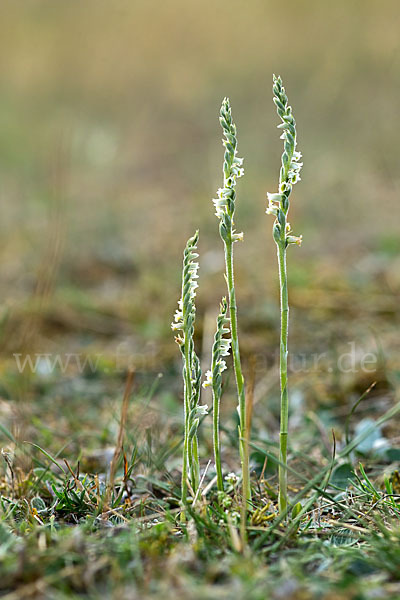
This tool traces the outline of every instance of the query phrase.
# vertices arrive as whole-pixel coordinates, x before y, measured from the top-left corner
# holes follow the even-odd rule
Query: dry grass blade
[[[116,471],[119,459],[123,450],[123,444],[128,410],[129,402],[134,382],[135,371],[131,368],[128,372],[122,404],[121,411],[121,415],[118,434],[117,441],[110,467],[109,482],[107,493],[106,504],[108,504],[110,495],[112,492],[114,485]]]

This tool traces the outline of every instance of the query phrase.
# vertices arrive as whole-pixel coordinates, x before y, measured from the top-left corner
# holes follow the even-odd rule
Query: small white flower
[[[181,298],[178,302],[178,308],[175,312],[174,316],[174,320],[171,324],[171,328],[173,331],[182,330],[183,326],[183,303]]]
[[[213,201],[216,211],[216,213],[215,213],[218,218],[222,218],[223,214],[225,213],[227,208],[226,191],[224,188],[219,188],[217,192],[217,196]]]
[[[205,403],[204,405],[198,405],[196,408],[196,416],[203,416],[208,414],[208,407]]]
[[[223,371],[227,369],[227,366],[225,361],[224,360],[220,360],[219,363],[219,371],[221,375]]]
[[[278,193],[271,193],[267,192],[267,197],[270,203],[271,202],[280,202],[282,199],[282,194]]]
[[[239,232],[241,233],[233,233],[232,236],[232,240],[233,242],[242,241],[244,236],[243,232]]]
[[[286,237],[286,240],[288,244],[296,244],[299,246],[301,246],[302,242],[302,235],[298,236],[294,236],[290,235]]]
[[[267,208],[266,210],[266,214],[271,214],[275,216],[277,216],[278,212],[278,206],[271,203],[270,203]]]
[[[222,338],[220,347],[221,349],[221,356],[228,356],[229,354],[231,343],[231,339],[229,338]]]
[[[208,370],[205,375],[205,379],[202,385],[203,387],[204,388],[211,387],[213,383],[212,372],[209,370]]]

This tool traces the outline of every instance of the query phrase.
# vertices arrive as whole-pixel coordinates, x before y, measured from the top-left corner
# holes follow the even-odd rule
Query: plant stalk
[[[213,390],[213,428],[214,456],[215,466],[217,478],[217,489],[222,492],[224,491],[222,470],[221,461],[220,443],[219,428],[219,421],[220,399],[219,395]]]
[[[184,370],[184,437],[183,456],[182,471],[181,494],[182,503],[185,507],[187,503],[187,497],[188,487],[187,483],[188,475],[189,453],[189,423],[190,401],[192,394],[192,384],[189,364],[190,366],[190,352],[189,341],[185,335],[184,350],[184,357],[185,361]]]
[[[273,237],[277,247],[279,271],[280,291],[281,327],[280,340],[280,376],[281,398],[279,452],[279,509],[281,517],[287,514],[288,499],[287,486],[287,459],[289,402],[288,395],[288,334],[289,312],[286,259],[287,247],[291,244],[301,245],[302,237],[293,235],[292,230],[287,218],[290,204],[289,200],[293,187],[300,179],[300,173],[302,166],[301,153],[296,150],[296,123],[281,78],[273,75],[273,88],[274,100],[281,122],[277,127],[283,130],[281,137],[284,141],[284,147],[281,159],[278,193],[267,193],[268,201],[267,214],[275,215],[275,221],[273,227]]]
[[[189,461],[191,472],[191,484],[194,492],[197,493],[200,481],[200,468],[199,464],[198,443],[198,438],[196,433],[190,443],[189,441],[190,447],[190,454]]]
[[[245,395],[244,380],[242,372],[239,345],[237,321],[237,309],[234,282],[233,261],[233,243],[228,241],[224,243],[225,247],[226,271],[226,276],[229,300],[230,321],[231,325],[232,352],[234,369],[237,388],[238,398],[239,428],[239,445],[242,471],[243,491],[243,495],[248,500],[251,498],[248,454],[245,447],[245,441],[247,438],[247,425]]]
[[[280,376],[281,398],[280,417],[279,462],[279,509],[281,515],[287,510],[287,450],[288,428],[288,412],[289,408],[287,375],[288,351],[288,335],[289,311],[287,277],[286,258],[286,244],[284,238],[277,245],[278,260],[279,268],[280,292],[281,325],[280,342]]]

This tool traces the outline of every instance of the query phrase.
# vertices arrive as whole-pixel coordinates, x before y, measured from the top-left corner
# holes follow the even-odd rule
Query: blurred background
[[[294,375],[294,386],[311,407],[325,403],[346,402],[376,380],[383,391],[389,386],[387,373],[398,370],[400,265],[398,138],[399,134],[400,50],[398,4],[393,0],[294,1],[261,0],[220,2],[107,0],[34,1],[3,0],[0,27],[0,246],[1,388],[3,416],[11,419],[10,399],[38,401],[48,394],[50,407],[69,401],[120,397],[122,379],[130,361],[145,382],[164,375],[157,387],[167,410],[180,409],[179,353],[169,327],[180,291],[180,268],[183,245],[196,228],[200,228],[200,288],[198,296],[198,343],[205,365],[218,303],[225,289],[222,248],[211,200],[221,183],[223,153],[218,115],[222,98],[229,95],[238,132],[240,156],[245,157],[245,175],[238,184],[236,229],[244,232],[244,242],[235,246],[240,328],[247,375],[255,370],[260,402],[277,398],[276,353],[279,325],[277,272],[271,217],[265,215],[266,191],[275,191],[282,149],[271,91],[272,73],[281,74],[298,124],[298,148],[305,158],[302,179],[292,195],[291,218],[295,234],[303,234],[303,248],[290,248],[289,270],[292,317],[291,347],[294,354],[328,353],[326,366]],[[35,376],[19,374],[14,354],[76,353],[100,357],[94,374],[91,370],[84,386],[77,368],[72,363],[60,375],[41,362]],[[328,359],[351,348],[377,355],[375,373],[337,374]],[[106,387],[119,366],[116,388]],[[47,388],[49,377],[57,387]]]

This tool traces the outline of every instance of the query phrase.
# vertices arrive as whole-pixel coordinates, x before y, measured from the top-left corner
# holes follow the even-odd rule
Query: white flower
[[[208,413],[208,407],[205,403],[205,405],[198,405],[196,408],[196,416],[200,416],[207,415]]]
[[[202,385],[204,389],[205,388],[212,386],[213,380],[212,376],[212,372],[209,370],[208,370],[205,375],[205,379]]]
[[[229,338],[222,338],[220,342],[221,356],[228,356],[229,354],[231,343],[231,339]]]
[[[275,202],[280,202],[282,199],[282,194],[278,193],[271,193],[267,192],[267,197],[269,201],[270,202],[274,203]]]
[[[301,246],[302,242],[302,235],[298,236],[294,236],[290,235],[286,237],[286,240],[288,244],[296,244],[299,246]]]
[[[293,156],[293,160],[295,161],[299,161],[302,156],[301,152],[295,151],[294,150]],[[301,164],[302,166],[302,163]]]
[[[219,363],[219,368],[220,374],[225,370],[227,369],[227,366],[225,361],[224,360],[220,360]]]
[[[277,216],[278,212],[278,208],[279,208],[277,205],[269,204],[266,210],[266,214],[271,214],[275,216]]]
[[[239,232],[241,233],[233,233],[232,236],[232,241],[235,242],[239,241],[243,241],[243,232]]]
[[[171,329],[174,331],[181,330],[183,327],[183,303],[181,298],[178,302],[178,308],[175,312],[174,316],[174,320],[171,324]]]
[[[217,198],[213,199],[213,202],[216,209],[216,213],[215,213],[218,218],[222,218],[223,215],[226,211],[227,207],[226,194],[226,190],[223,188],[219,188],[217,192]]]

